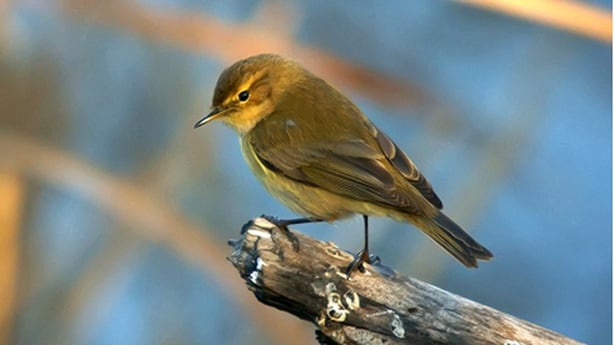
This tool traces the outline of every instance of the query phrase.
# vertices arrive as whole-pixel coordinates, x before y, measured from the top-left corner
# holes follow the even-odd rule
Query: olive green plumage
[[[493,257],[491,253],[439,210],[444,206],[431,186],[415,165],[391,139],[382,132],[348,99],[333,87],[292,61],[276,55],[264,54],[241,60],[224,71],[219,78],[213,98],[212,112],[196,124],[196,128],[217,117],[239,133],[244,156],[250,167],[269,191],[295,212],[311,218],[332,221],[356,214],[391,217],[397,220],[412,223],[466,266],[477,267],[477,259],[487,260]]]

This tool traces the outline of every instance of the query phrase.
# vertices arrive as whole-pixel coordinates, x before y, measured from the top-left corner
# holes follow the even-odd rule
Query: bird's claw
[[[375,265],[379,264],[381,261],[379,257],[368,253],[363,250],[361,250],[355,257],[354,259],[346,269],[346,274],[349,279],[353,273],[357,270],[361,272],[361,273],[365,273],[364,263]]]
[[[250,220],[242,226],[240,231],[241,235],[244,235],[254,224],[254,220]]]
[[[260,216],[276,226],[285,235],[287,239],[291,241],[293,249],[298,252],[299,250],[299,240],[297,236],[289,230],[287,221],[279,219],[273,216],[265,215],[264,214]]]

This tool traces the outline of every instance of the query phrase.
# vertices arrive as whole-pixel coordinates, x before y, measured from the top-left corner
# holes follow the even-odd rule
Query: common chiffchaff
[[[412,223],[467,267],[477,267],[477,259],[487,260],[492,257],[491,252],[477,242],[458,225],[441,212],[442,203],[428,182],[415,165],[388,136],[381,131],[347,98],[324,80],[314,75],[295,62],[277,55],[262,54],[239,61],[223,71],[218,80],[212,100],[212,111],[194,125],[199,127],[217,118],[239,133],[244,159],[269,192],[295,212],[308,218],[277,221],[285,230],[287,225],[316,221],[333,221],[357,214],[363,215],[365,222],[365,248],[350,269],[361,267],[363,262],[369,262],[368,247],[368,216],[388,216],[400,221]]]

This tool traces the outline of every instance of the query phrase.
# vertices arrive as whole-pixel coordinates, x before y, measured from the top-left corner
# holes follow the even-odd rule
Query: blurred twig
[[[384,76],[380,73],[350,62],[312,47],[297,43],[290,37],[278,28],[272,31],[250,22],[244,23],[228,23],[203,13],[178,12],[166,9],[160,10],[136,2],[114,1],[103,2],[87,0],[64,0],[63,11],[73,20],[85,21],[143,36],[151,40],[162,42],[222,60],[226,64],[251,55],[266,52],[272,52],[296,58],[317,74],[326,76],[328,80],[343,87],[350,87],[367,98],[392,106],[404,106],[418,104],[425,96],[420,88],[394,76]],[[258,11],[255,18],[258,22],[262,16]]]
[[[74,190],[82,196],[90,200],[128,224],[143,237],[166,245],[174,250],[183,258],[212,275],[239,307],[245,308],[247,314],[259,316],[252,319],[273,339],[280,344],[303,344],[296,339],[308,339],[313,335],[300,322],[282,317],[275,310],[262,308],[243,288],[240,279],[227,275],[225,258],[228,253],[215,243],[223,243],[218,239],[211,239],[211,231],[206,231],[185,219],[168,204],[156,198],[144,189],[110,175],[64,152],[50,148],[41,143],[1,131],[0,136],[0,167],[16,170],[28,176],[44,182]],[[275,332],[280,328],[286,332]]]
[[[599,8],[595,6],[577,1],[563,0],[529,0],[455,0],[463,3],[521,18],[550,26],[611,44],[612,42],[612,20],[611,11]]]
[[[13,324],[13,318],[15,314],[15,302],[17,290],[17,279],[19,251],[19,225],[22,212],[24,185],[15,170],[4,170],[0,172],[0,288],[0,337],[0,344],[7,345],[11,343],[11,331]]]

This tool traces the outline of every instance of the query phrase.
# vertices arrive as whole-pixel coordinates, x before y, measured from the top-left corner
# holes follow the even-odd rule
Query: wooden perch
[[[294,250],[291,239],[264,218],[257,218],[244,226],[242,238],[228,242],[235,249],[229,258],[258,300],[263,303],[277,308],[314,323],[318,329],[316,338],[322,344],[465,344],[478,345],[487,344],[510,345],[549,344],[563,345],[580,343],[551,331],[411,278],[405,277],[382,265],[366,265],[366,273],[355,272],[348,281],[345,269],[354,257],[331,243],[321,242],[294,231],[299,241],[299,251]]]

